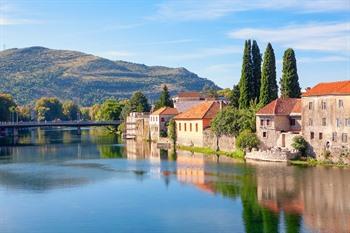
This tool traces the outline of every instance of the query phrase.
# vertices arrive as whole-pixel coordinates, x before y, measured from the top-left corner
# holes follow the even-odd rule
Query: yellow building
[[[210,123],[222,107],[222,102],[216,101],[205,101],[201,103],[174,117],[176,124],[177,144],[182,145],[194,146],[203,147],[204,145],[204,130],[210,127]]]

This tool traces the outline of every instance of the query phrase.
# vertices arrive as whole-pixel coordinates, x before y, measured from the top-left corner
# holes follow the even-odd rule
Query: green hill
[[[75,51],[61,50],[56,50],[40,47],[31,47],[20,49],[10,49],[0,52],[0,92],[4,92],[12,94],[18,103],[23,104],[29,103],[33,100],[45,96],[55,96],[63,100],[68,99],[74,99],[79,101],[83,105],[90,105],[109,97],[124,98],[129,98],[134,91],[143,91],[149,98],[153,99],[157,98],[161,90],[161,84],[167,84],[173,94],[180,91],[199,91],[206,87],[219,89],[212,81],[200,77],[184,68],[171,68],[159,66],[149,66],[122,61],[113,61],[92,55]]]

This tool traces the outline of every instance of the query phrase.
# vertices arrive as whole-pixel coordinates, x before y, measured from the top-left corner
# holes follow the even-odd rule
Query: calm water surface
[[[94,130],[84,130],[79,137],[74,130],[44,130],[22,131],[19,138],[13,139],[0,138],[0,232],[30,233],[35,232],[153,232],[219,232],[328,232],[350,232],[350,170],[333,168],[308,168],[287,166],[282,164],[266,163],[249,164],[217,161],[215,156],[211,157],[179,151],[175,154],[170,152],[158,150],[155,146],[142,143],[128,142],[123,144],[113,136],[104,135]]]

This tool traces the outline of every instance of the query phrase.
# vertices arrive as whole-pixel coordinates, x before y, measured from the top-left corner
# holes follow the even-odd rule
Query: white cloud
[[[29,24],[38,24],[42,23],[42,21],[30,19],[19,16],[18,15],[19,13],[23,13],[23,10],[18,9],[18,7],[16,7],[13,5],[11,5],[0,0],[0,26],[12,25]]]
[[[239,39],[253,38],[260,41],[277,43],[285,47],[290,47],[301,50],[335,51],[350,51],[350,22],[344,22],[340,23],[317,23],[298,25],[286,26],[288,27],[262,29],[258,28],[245,28],[229,32],[229,37]]]
[[[298,63],[315,63],[332,62],[341,62],[345,61],[346,62],[350,62],[350,57],[342,56],[325,56],[321,57],[302,57],[298,58]]]
[[[232,0],[200,0],[202,1],[194,0],[184,0],[180,1],[168,1],[158,5],[157,14],[151,18],[158,19],[163,19],[180,21],[195,20],[210,20],[219,18],[235,12],[239,12],[246,11],[263,9],[264,10],[293,10],[297,12],[301,12],[346,11],[350,11],[350,1],[346,0],[283,0],[285,1],[277,0]]]

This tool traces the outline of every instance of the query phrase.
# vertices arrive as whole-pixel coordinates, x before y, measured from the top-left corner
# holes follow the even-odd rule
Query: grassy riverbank
[[[208,155],[222,155],[236,159],[240,159],[243,160],[244,158],[244,152],[241,150],[237,150],[232,152],[218,151],[212,149],[207,147],[201,147],[183,146],[177,146],[177,149],[194,152],[198,153],[202,153]]]
[[[290,159],[289,164],[299,166],[318,166],[333,167],[346,168],[350,168],[350,165],[348,164],[341,163],[339,162],[335,163],[331,161],[325,160],[318,160],[311,158],[307,158],[309,159],[301,160],[291,160]]]

